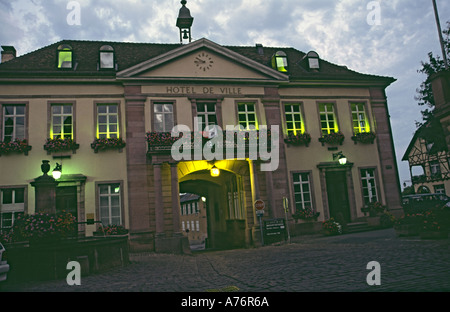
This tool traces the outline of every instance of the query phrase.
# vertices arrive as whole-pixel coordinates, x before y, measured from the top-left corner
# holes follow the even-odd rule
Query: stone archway
[[[250,234],[254,221],[251,214],[249,219],[249,209],[252,209],[252,200],[251,187],[249,184],[249,171],[248,162],[244,160],[225,160],[216,162],[198,161],[192,161],[180,162],[178,165],[178,174],[180,186],[180,192],[185,193],[193,193],[205,198],[205,207],[207,211],[207,219],[208,235],[206,247],[218,249],[241,248],[249,246],[252,240]],[[214,164],[220,171],[220,177],[211,177],[210,170]]]

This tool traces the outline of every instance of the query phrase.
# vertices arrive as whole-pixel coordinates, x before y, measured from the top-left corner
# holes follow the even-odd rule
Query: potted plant
[[[404,215],[395,221],[394,228],[398,236],[414,236],[419,235],[420,229],[423,223],[423,221],[424,215],[420,213],[416,213],[414,214],[408,214]]]
[[[99,138],[94,140],[94,141],[91,145],[91,147],[94,151],[96,153],[101,150],[114,149],[119,149],[119,150],[125,147],[126,145],[122,138]]]
[[[28,153],[31,149],[32,147],[28,145],[28,141],[26,139],[20,140],[22,139],[15,139],[14,141],[8,142],[1,142],[0,140],[0,156],[12,153],[23,153],[24,155],[28,155]]]
[[[303,145],[308,146],[311,141],[311,137],[310,134],[306,133],[307,132],[303,133],[297,132],[299,133],[295,134],[292,132],[290,132],[285,140],[286,143],[289,144],[299,146],[299,145]]]
[[[376,137],[376,134],[373,132],[368,131],[370,132],[362,132],[358,133],[351,137],[351,138],[357,145],[357,142],[359,142],[363,144],[373,144],[374,141]]]
[[[76,229],[76,218],[71,213],[63,211],[63,212],[57,214],[39,213],[31,215],[21,215],[15,220],[14,225],[10,233],[10,242],[28,240],[32,244],[38,244],[53,243],[74,237]]]
[[[342,234],[342,225],[337,222],[334,218],[330,218],[322,223],[322,228],[325,232],[326,235],[337,235]]]
[[[69,151],[75,152],[79,147],[79,144],[78,144],[70,138],[61,138],[51,139],[49,138],[44,145],[44,149],[49,153],[47,154],[53,153]]]
[[[344,134],[341,132],[333,132],[322,136],[318,141],[322,143],[322,145],[325,143],[332,145],[342,145],[343,142],[345,138]]]
[[[118,225],[112,224],[114,225],[110,225],[106,226],[100,225],[95,233],[95,235],[100,236],[109,236],[113,235],[118,236],[123,236],[128,234],[128,230],[123,226],[122,225]]]
[[[433,212],[429,211],[424,214],[423,223],[423,225],[420,231],[420,237],[423,239],[441,239],[448,238],[448,230],[444,227],[439,219]]]
[[[304,209],[297,209],[295,213],[292,215],[296,223],[298,222],[298,219],[307,220],[307,221],[312,220],[318,221],[317,220],[317,219],[320,214],[320,212],[315,211],[310,207],[308,207]]]

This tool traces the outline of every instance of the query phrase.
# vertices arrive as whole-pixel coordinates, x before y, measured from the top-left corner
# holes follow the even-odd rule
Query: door
[[[57,187],[56,192],[56,212],[59,213],[63,211],[67,212],[71,212],[70,213],[77,218],[77,188],[76,186],[73,186],[69,187]]]
[[[350,212],[350,208],[348,196],[347,182],[346,175],[346,171],[330,171],[326,173],[326,181],[328,201],[330,216],[334,218],[337,221],[343,221],[347,223],[351,221]]]

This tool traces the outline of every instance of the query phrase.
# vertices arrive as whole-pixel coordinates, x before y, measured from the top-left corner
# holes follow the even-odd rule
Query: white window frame
[[[51,133],[52,139],[59,138],[65,139],[66,137],[72,139],[74,138],[74,122],[73,105],[71,104],[51,104]],[[66,117],[71,117],[71,129],[70,133],[65,133],[64,128],[65,127],[64,122]],[[61,118],[61,123],[57,125],[55,123],[53,118],[57,117]],[[62,130],[57,135],[55,131],[55,126],[59,126]],[[64,109],[66,107],[70,107],[72,112],[68,113],[64,113]],[[55,107],[60,107],[61,109],[61,113],[55,113],[54,110]]]
[[[119,103],[98,103],[96,108],[97,112],[97,138],[120,138],[120,124]],[[106,117],[106,122],[100,123],[100,117]],[[100,112],[100,107],[106,107],[106,112]],[[101,125],[106,127],[106,132],[100,130]],[[111,122],[110,118],[116,116],[116,122]],[[116,112],[110,112],[112,107],[116,107]],[[116,131],[111,131],[111,127],[116,126]]]
[[[27,106],[24,104],[6,104],[2,106],[3,110],[3,118],[2,123],[3,121],[2,138],[3,142],[6,142],[5,138],[6,134],[6,122],[7,118],[12,118],[13,122],[13,131],[9,142],[12,142],[17,139],[21,139],[22,140],[26,138],[26,127],[27,123],[26,116],[26,112]],[[6,115],[6,108],[8,107],[13,107],[13,114],[11,115]],[[17,108],[22,106],[24,111],[23,114],[17,114]],[[17,123],[17,118],[23,118],[23,125],[19,126]],[[18,130],[19,127],[23,127],[23,135],[19,135],[17,134]]]
[[[123,206],[122,201],[122,196],[123,188],[122,183],[118,182],[113,182],[109,183],[97,183],[98,199],[98,206],[99,218],[104,226],[115,224],[116,225],[123,225],[122,206]],[[119,215],[112,215],[113,208],[112,203],[112,198],[118,197],[118,202],[119,206],[118,207]],[[106,206],[108,211],[106,216],[102,216],[102,205],[101,207],[102,198],[108,198],[108,205]],[[105,187],[103,186],[107,186],[108,193],[101,193],[101,187]],[[112,188],[119,186],[119,192],[113,192]],[[113,218],[119,218],[119,222],[113,222]]]
[[[379,201],[377,185],[376,170],[375,168],[362,168],[360,169],[361,181],[361,187],[364,204],[367,204]],[[368,196],[364,196],[364,190],[367,189]],[[372,175],[370,175],[369,171],[372,171]],[[364,186],[364,181],[366,182],[366,186]]]
[[[153,116],[154,130],[157,132],[171,132],[173,128],[175,125],[175,119],[174,110],[175,108],[174,103],[170,102],[154,102],[153,105]],[[171,125],[166,124],[166,116],[170,116],[169,115],[171,116]],[[158,112],[156,108],[160,105],[162,106],[162,110]],[[157,120],[158,116],[162,116],[160,121]],[[170,110],[168,111],[165,110],[166,107],[170,107]]]
[[[314,210],[313,195],[312,189],[311,176],[310,172],[295,172],[292,174],[293,184],[294,206],[295,211],[300,210],[304,210],[308,208]],[[300,186],[300,191],[296,191],[295,188],[296,184]],[[308,191],[304,191],[303,185],[308,185]],[[305,199],[305,194],[309,194],[309,201]],[[299,201],[296,199],[299,194],[301,200]],[[305,175],[308,179],[303,179]]]
[[[16,219],[20,214],[24,214],[25,210],[26,192],[26,187],[9,187],[7,188],[1,188],[0,191],[0,232],[3,230],[9,230],[13,225]],[[12,194],[12,204],[3,204],[4,198],[4,190],[11,190]],[[11,219],[11,226],[4,226],[4,214],[8,214],[11,213]],[[17,202],[16,192],[19,189],[23,190],[23,202]]]

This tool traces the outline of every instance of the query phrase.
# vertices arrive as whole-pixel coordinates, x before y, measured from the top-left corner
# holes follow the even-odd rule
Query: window
[[[196,231],[199,232],[200,231],[200,227],[199,222],[198,220],[194,221],[196,222]]]
[[[287,72],[288,70],[288,66],[286,53],[282,51],[279,51],[275,53],[275,54],[272,58],[272,67],[277,70],[281,72]]]
[[[99,214],[101,223],[105,226],[110,225],[122,225],[121,206],[121,183],[115,183],[113,184],[104,184],[98,185],[99,201]]]
[[[440,177],[441,173],[441,171],[439,161],[435,160],[437,161],[430,161],[429,166],[430,164],[430,172],[431,176],[435,178]]]
[[[320,68],[319,59],[319,55],[314,51],[309,51],[307,55],[309,69],[311,69],[316,70]]]
[[[239,126],[244,129],[248,130],[253,129],[258,129],[258,124],[256,114],[256,107],[255,103],[238,103],[238,118]]]
[[[299,133],[301,134],[305,132],[305,129],[302,116],[300,104],[285,104],[284,107],[285,107],[286,129],[288,134],[293,133],[295,136],[298,132]]]
[[[432,186],[434,187],[434,193],[441,194],[445,194],[445,188],[444,184],[438,184],[440,185],[436,185]]]
[[[311,192],[310,173],[294,173],[293,176],[294,195],[295,205],[296,210],[314,209],[313,208]]]
[[[100,48],[100,68],[103,69],[113,69],[115,66],[115,61],[114,50],[111,46],[107,45],[105,45]]]
[[[73,55],[72,48],[70,45],[64,44],[65,45],[60,45],[57,52],[58,58],[58,68],[65,69],[70,69],[72,68],[73,60]]]
[[[156,102],[153,106],[154,112],[154,128],[156,132],[171,132],[174,125],[174,112],[172,103],[160,103]]]
[[[198,100],[197,105],[197,116],[199,119],[199,130],[204,131],[207,127],[208,126],[212,126],[217,125],[216,103],[215,101],[213,102],[199,102]]]
[[[98,104],[97,109],[97,138],[120,138],[119,127],[119,119],[118,104]]]
[[[337,121],[336,115],[334,109],[334,104],[332,103],[321,103],[320,105],[319,103],[319,108],[321,127],[322,135],[326,135],[331,133],[335,133],[339,131]]]
[[[3,141],[7,143],[14,141],[16,139],[25,139],[25,105],[3,105]]]
[[[353,103],[351,104],[352,116],[353,128],[354,134],[356,134],[370,131],[370,126],[367,115],[365,111],[365,107],[364,103]]]
[[[369,169],[361,169],[361,179],[363,196],[364,204],[367,204],[366,205],[370,203],[377,202],[378,200],[376,181],[375,174],[375,169],[371,168]]]
[[[52,139],[65,138],[73,139],[73,108],[71,104],[55,104],[51,106],[52,117],[51,115],[51,132],[50,136]]]
[[[0,232],[9,230],[13,226],[14,222],[19,216],[24,214],[25,200],[25,188],[6,188],[0,190]]]

